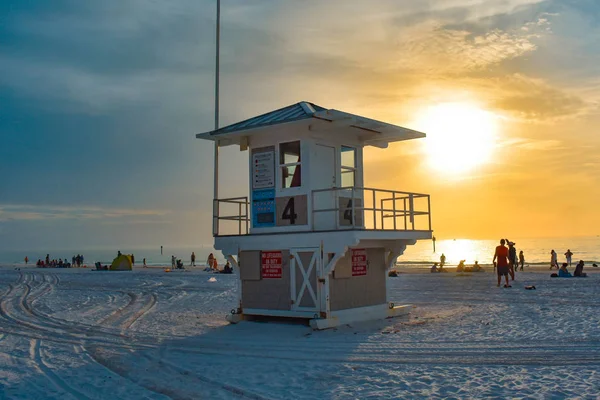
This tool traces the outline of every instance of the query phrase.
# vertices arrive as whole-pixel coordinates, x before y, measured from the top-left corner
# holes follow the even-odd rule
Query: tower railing
[[[213,207],[213,236],[219,236],[221,222],[224,221],[237,222],[237,227],[238,235],[245,235],[249,233],[249,205],[248,196],[238,197],[222,199],[217,199],[213,200],[215,207]],[[225,215],[221,215],[220,210],[227,210],[232,214]],[[237,207],[237,214],[235,212]]]
[[[324,228],[319,226],[317,219],[323,219],[335,222],[334,230],[351,229],[405,231],[431,231],[430,195],[426,194],[391,190],[360,187],[342,187],[314,190],[312,192],[312,211],[313,231],[327,230],[327,227],[334,224],[324,224]]]
[[[392,190],[361,187],[343,187],[314,190],[311,193],[309,212],[310,221],[305,230],[316,232],[339,230],[402,231],[432,231],[430,195],[426,194]],[[213,236],[229,236],[248,235],[250,231],[250,207],[248,196],[214,200],[213,225]],[[292,232],[300,232],[297,228]]]

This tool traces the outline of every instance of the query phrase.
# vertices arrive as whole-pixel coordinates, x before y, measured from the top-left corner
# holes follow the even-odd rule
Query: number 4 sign
[[[286,226],[305,225],[308,223],[307,210],[307,195],[299,195],[295,196],[278,197],[275,199],[276,207],[276,226]]]

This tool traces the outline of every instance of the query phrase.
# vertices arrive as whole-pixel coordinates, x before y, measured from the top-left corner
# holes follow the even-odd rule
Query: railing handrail
[[[374,188],[348,186],[350,187],[336,187],[313,190],[311,194],[313,202],[312,214],[313,230],[318,231],[314,224],[316,213],[330,213],[351,212],[351,219],[349,224],[335,223],[336,229],[366,229],[365,221],[366,211],[373,214],[373,229],[377,230],[410,231],[415,231],[415,216],[428,216],[427,221],[428,231],[431,231],[431,217],[430,198],[429,194]],[[315,193],[334,193],[335,206],[319,209],[314,206]],[[340,192],[351,201],[346,207],[339,204]],[[386,228],[385,220],[393,219],[392,228]],[[397,218],[404,219],[403,227],[398,227]],[[372,204],[368,207],[364,202],[370,200],[372,194]],[[392,195],[381,199],[376,198],[382,194]],[[357,225],[357,211],[362,217]],[[423,200],[426,200],[427,204],[423,206]],[[361,204],[355,200],[360,200],[364,203]],[[385,207],[388,203],[390,208]],[[416,204],[417,200],[421,204]],[[367,195],[370,190],[371,194]]]
[[[366,187],[349,186],[345,187],[336,187],[321,189],[316,189],[311,191],[314,193],[332,191],[350,190],[361,191],[361,190],[368,191],[374,191],[378,192],[391,193],[411,195],[419,197],[426,197],[430,196],[429,194],[413,192],[399,191],[388,189],[379,189]],[[400,198],[395,198],[398,199]]]
[[[221,202],[232,203],[236,203],[234,204],[240,203],[244,203],[249,204],[248,197],[246,196],[242,196],[240,197],[236,197],[221,199],[215,199],[215,201]]]
[[[242,223],[245,222],[245,234],[249,234],[249,223],[250,219],[249,210],[249,204],[248,196],[241,196],[239,197],[235,197],[220,199],[214,199],[212,200],[218,204],[223,203],[234,204],[238,204],[238,215],[227,215],[223,216],[219,215],[219,207],[213,207],[213,219],[216,223],[214,224],[215,228],[213,232],[213,236],[219,236],[219,221],[223,220],[226,221],[238,221],[238,235],[242,235]],[[244,206],[244,212],[242,212],[242,206]]]
[[[331,228],[338,230],[350,230],[363,229],[387,231],[431,231],[431,203],[429,194],[365,187],[347,186],[311,190],[310,194],[311,198],[310,205],[311,210],[310,229],[314,231],[331,230]],[[218,204],[223,203],[237,205],[237,216],[235,212],[221,215],[219,207],[214,207],[213,219],[215,223],[214,236],[219,236],[220,221],[238,222],[238,235],[246,235],[250,233],[250,224],[252,217],[250,213],[250,204],[248,196],[241,196],[212,200]],[[330,227],[324,228],[316,228],[316,213],[334,213],[336,222]],[[333,193],[331,198],[336,201],[325,208],[316,208],[315,194],[327,192]],[[373,214],[372,227],[367,228],[365,219],[368,215]],[[348,205],[340,204],[340,199],[347,199],[352,201]],[[423,226],[423,222],[428,225],[428,229],[415,229]],[[428,217],[426,223],[423,219],[424,215]],[[372,201],[369,207],[364,203]],[[344,213],[343,220],[340,213]],[[416,223],[416,217],[420,217]],[[401,218],[398,224],[397,218]],[[427,200],[425,205],[423,199]],[[394,221],[389,221],[390,217]]]

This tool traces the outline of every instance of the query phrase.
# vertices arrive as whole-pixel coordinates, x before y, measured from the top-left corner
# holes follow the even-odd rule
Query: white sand
[[[548,271],[519,273],[512,289],[497,288],[492,272],[462,276],[454,274],[405,274],[389,279],[389,298],[398,304],[411,303],[417,307],[408,318],[381,321],[319,332],[300,325],[250,322],[227,326],[223,316],[235,305],[237,276],[208,274],[201,271],[164,273],[161,269],[138,269],[133,272],[93,272],[89,270],[61,270],[0,267],[0,399],[165,399],[238,398],[271,399],[308,398],[416,398],[516,397],[539,398],[596,397],[600,391],[600,296],[600,273],[587,278],[551,279]],[[533,284],[538,290],[527,291],[522,287]],[[207,282],[212,275],[218,282]]]

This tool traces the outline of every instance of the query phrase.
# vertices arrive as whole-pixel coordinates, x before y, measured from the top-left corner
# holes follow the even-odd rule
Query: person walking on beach
[[[569,268],[572,264],[572,257],[573,253],[572,253],[569,248],[565,254],[564,252],[564,254],[566,258],[567,264],[568,262]]]
[[[195,263],[196,257],[194,252],[192,252],[191,257],[191,264],[189,265],[194,266],[195,266]]]
[[[446,258],[446,257],[443,252],[442,255],[440,257],[440,268],[443,268],[445,264]]]
[[[520,270],[523,271],[523,270],[525,259],[523,251],[522,250],[519,252],[519,256]]]
[[[505,247],[506,240],[501,238],[500,245],[496,247],[495,252],[493,259],[493,264],[497,271],[497,286],[500,287],[502,275],[505,277],[505,283],[504,287],[507,288],[511,287],[509,284],[508,271],[509,273],[508,258],[508,248]]]
[[[509,274],[511,278],[512,281],[516,280],[515,279],[515,272],[517,265],[517,255],[515,245],[515,243],[510,241],[506,238],[506,242],[508,245],[508,252],[509,270]]]
[[[172,268],[175,268],[176,264],[176,259],[174,255],[173,254],[171,258],[172,264]]]
[[[143,258],[143,268],[147,268],[146,259],[147,258]]]
[[[559,268],[557,258],[557,253],[552,248],[550,255],[551,253],[551,258],[550,269],[556,268],[557,269]]]

